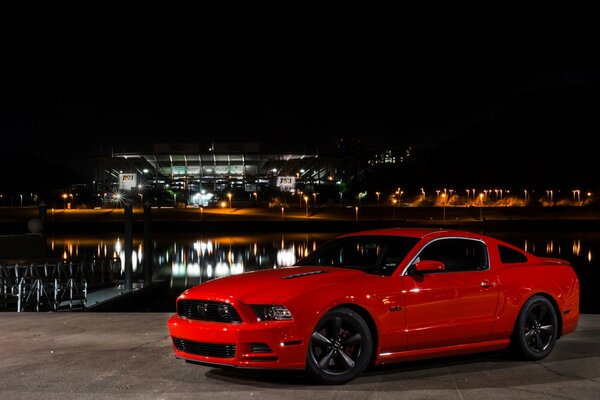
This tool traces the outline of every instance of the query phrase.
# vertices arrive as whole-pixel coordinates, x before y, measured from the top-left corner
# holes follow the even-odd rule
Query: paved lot
[[[169,313],[21,313],[3,312],[0,316],[0,399],[236,399],[247,398],[276,399],[450,399],[600,399],[600,315],[583,315],[577,332],[561,339],[550,356],[541,362],[514,361],[504,353],[492,353],[400,364],[372,370],[350,383],[342,386],[313,386],[301,376],[286,374],[235,373],[187,363],[174,358],[166,326]]]

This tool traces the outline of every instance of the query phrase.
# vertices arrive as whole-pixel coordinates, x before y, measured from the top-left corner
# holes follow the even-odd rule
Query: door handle
[[[495,282],[491,282],[487,280],[483,280],[485,281],[482,281],[480,285],[481,285],[482,288],[488,288],[495,287],[496,283]]]

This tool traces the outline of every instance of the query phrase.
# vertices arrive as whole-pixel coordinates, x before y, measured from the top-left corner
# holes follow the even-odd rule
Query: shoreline
[[[155,232],[261,232],[350,231],[402,227],[428,227],[469,230],[481,232],[494,231],[600,231],[600,212],[595,209],[576,207],[541,207],[537,208],[515,207],[413,207],[312,208],[308,210],[299,207],[282,209],[266,208],[223,209],[219,208],[151,208],[150,213],[151,229]],[[123,209],[76,210],[48,210],[45,217],[45,230],[46,234],[72,232],[118,232],[123,230],[125,218]],[[40,222],[40,211],[36,208],[1,208],[0,213],[0,234],[20,234],[32,232],[30,222]],[[134,232],[143,232],[145,228],[145,218],[143,209],[137,208],[132,213],[132,227]]]

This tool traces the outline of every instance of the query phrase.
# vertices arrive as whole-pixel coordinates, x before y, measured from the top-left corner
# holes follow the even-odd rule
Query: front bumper
[[[175,315],[168,320],[169,333],[172,339],[175,355],[179,358],[204,364],[244,368],[265,369],[304,369],[307,346],[294,321],[275,321],[230,323],[212,322],[192,320]]]

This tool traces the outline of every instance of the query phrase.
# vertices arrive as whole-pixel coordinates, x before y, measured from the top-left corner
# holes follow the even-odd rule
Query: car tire
[[[348,308],[338,308],[327,312],[317,324],[311,336],[306,359],[306,371],[309,377],[317,383],[326,384],[344,384],[354,379],[364,371],[371,361],[373,350],[373,342],[371,332],[368,325],[358,313]]]
[[[519,358],[527,360],[540,360],[549,355],[554,346],[558,336],[558,320],[556,311],[552,303],[544,296],[536,295],[529,299],[522,308],[518,316],[513,335],[512,342],[513,348]]]

